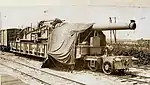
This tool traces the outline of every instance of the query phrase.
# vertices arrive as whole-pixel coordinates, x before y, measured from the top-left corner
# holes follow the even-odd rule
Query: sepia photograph
[[[150,0],[0,0],[0,85],[150,85],[150,18]]]

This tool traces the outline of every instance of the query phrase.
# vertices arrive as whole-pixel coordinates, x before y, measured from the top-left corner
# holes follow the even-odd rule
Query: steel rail
[[[0,58],[4,60],[5,60],[19,64],[30,68],[35,70],[40,71],[44,73],[58,77],[69,81],[74,82],[81,85],[87,85],[85,83],[79,82],[80,81],[70,79],[63,76],[62,76],[48,72],[42,70],[28,65],[22,63],[12,60],[1,57]]]
[[[18,70],[18,69],[13,68],[4,64],[0,63],[0,65],[1,65],[14,70],[15,71],[20,72],[20,73],[30,77],[33,79],[34,79],[40,82],[45,85],[52,85],[40,79],[26,73]]]

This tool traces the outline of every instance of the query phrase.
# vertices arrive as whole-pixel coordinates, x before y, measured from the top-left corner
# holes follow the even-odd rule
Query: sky
[[[128,22],[132,19],[136,20],[137,25],[137,29],[133,31],[117,31],[117,38],[124,39],[138,39],[142,38],[149,39],[150,37],[150,32],[149,34],[150,28],[150,24],[149,26],[150,18],[150,1],[148,0],[0,0],[0,10],[1,14],[2,28],[21,27],[31,26],[31,22],[35,27],[39,21],[42,20],[48,20],[53,19],[57,17],[58,18],[64,19],[68,22],[72,22],[97,23],[99,24],[104,23],[109,23],[109,17],[116,17],[117,19],[117,23],[124,22]],[[106,35],[109,36],[109,32],[105,32]],[[46,11],[46,13],[43,12]]]
[[[86,5],[129,5],[127,6],[132,5],[140,6],[138,5],[143,6],[148,6],[150,5],[150,1],[148,0],[0,0],[1,3],[0,4],[2,6],[26,6],[41,5],[49,5],[53,6],[68,5],[83,5],[81,6]]]

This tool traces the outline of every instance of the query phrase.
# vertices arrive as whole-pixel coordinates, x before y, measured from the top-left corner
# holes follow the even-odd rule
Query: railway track
[[[136,73],[132,72],[128,71],[130,72],[126,72],[122,75],[118,76],[118,77],[121,81],[122,82],[133,82],[134,85],[137,84],[139,84],[142,85],[140,84],[144,85],[142,84],[146,85],[150,85],[150,77],[148,76],[140,75]],[[116,76],[116,75],[115,74],[115,76]]]
[[[0,57],[0,65],[2,65],[8,68],[13,69],[13,70],[25,75],[29,77],[31,77],[31,78],[36,80],[42,84],[47,85],[51,85],[58,83],[59,81],[61,85],[63,85],[61,84],[67,85],[65,84],[70,85],[68,84],[73,85],[85,85],[85,83],[82,83],[78,81],[74,80],[61,76],[59,76],[59,75],[44,71],[38,68],[32,67],[34,66],[29,66],[23,63],[20,63],[18,60],[18,62],[12,59],[4,58],[5,57]],[[116,75],[109,75],[107,76],[118,77],[119,80],[121,80],[121,82],[133,82],[135,84],[143,84],[150,85],[150,77],[138,75],[134,73],[130,72],[129,72],[125,73],[126,74],[120,76]],[[33,75],[33,73],[27,72],[27,73],[23,71],[21,71],[19,67],[25,68],[28,69],[32,69],[32,71],[31,72],[33,71],[37,73],[44,74],[46,75],[46,79],[47,79],[49,80],[45,80],[43,76],[43,79],[41,76],[40,78],[37,76]],[[52,82],[48,81],[50,80],[54,80],[53,79],[58,79],[58,81]],[[11,62],[11,65],[8,63]],[[17,64],[19,65],[16,65]],[[48,75],[50,76],[47,76]],[[55,78],[54,77],[55,75]]]
[[[126,76],[123,76],[119,77],[122,81],[123,82],[134,82],[134,84],[143,84],[150,85],[150,77],[143,76],[134,74],[126,74]]]
[[[42,84],[40,85],[56,85],[57,82],[57,85],[85,85],[85,83],[80,82],[76,80],[70,79],[59,75],[44,71],[35,67],[29,66],[25,64],[9,59],[2,57],[0,57],[0,65],[4,66],[25,76],[26,77],[30,77],[30,78],[35,80],[40,83]]]

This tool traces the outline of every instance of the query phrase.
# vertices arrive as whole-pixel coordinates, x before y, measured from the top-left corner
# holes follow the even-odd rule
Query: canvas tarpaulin
[[[65,24],[61,26],[54,29],[51,34],[51,38],[49,38],[48,45],[49,45],[48,52],[48,56],[51,57],[61,63],[64,64],[68,65],[75,64],[75,57],[74,50],[76,49],[72,49],[75,47],[75,43],[78,35],[79,33],[84,31],[94,25],[93,24],[93,23],[86,24],[76,23],[65,23]]]

